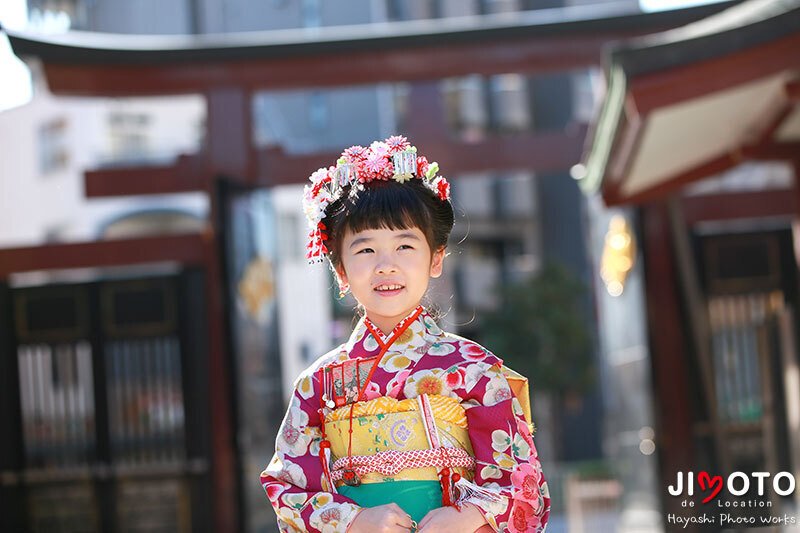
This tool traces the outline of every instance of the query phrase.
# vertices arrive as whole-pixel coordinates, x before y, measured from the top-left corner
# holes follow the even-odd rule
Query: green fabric
[[[412,519],[418,522],[431,510],[442,506],[442,494],[440,482],[432,480],[406,480],[404,481],[391,481],[365,484],[355,487],[345,485],[336,488],[339,493],[354,500],[360,507],[373,507],[394,502],[410,515]]]

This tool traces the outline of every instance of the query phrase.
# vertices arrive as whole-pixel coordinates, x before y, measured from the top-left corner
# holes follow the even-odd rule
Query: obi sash
[[[468,434],[466,414],[458,398],[427,394],[424,402],[417,398],[400,400],[386,396],[341,407],[327,414],[325,418],[325,432],[331,444],[331,453],[335,475],[338,466],[356,463],[361,483],[366,484],[393,481],[438,481],[438,473],[445,466],[451,466],[454,471],[470,480],[474,477],[473,460],[474,455]],[[343,485],[341,478],[334,477],[337,488]],[[383,462],[373,460],[376,456],[385,458]],[[349,435],[352,426],[352,441]]]

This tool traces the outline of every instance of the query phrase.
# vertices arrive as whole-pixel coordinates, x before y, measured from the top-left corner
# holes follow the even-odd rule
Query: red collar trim
[[[365,314],[364,324],[381,348],[383,352],[396,341],[409,326],[421,315],[424,310],[423,306],[418,305],[412,313],[398,323],[386,338],[379,329],[375,326]]]

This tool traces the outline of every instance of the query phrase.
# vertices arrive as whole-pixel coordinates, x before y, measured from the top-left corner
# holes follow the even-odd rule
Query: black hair
[[[378,229],[385,228],[394,230],[418,227],[425,236],[432,252],[447,246],[447,241],[454,224],[454,213],[452,205],[449,200],[442,200],[418,178],[413,178],[405,183],[400,183],[394,180],[374,181],[366,185],[356,184],[345,188],[341,196],[327,207],[324,220],[328,235],[327,245],[329,252],[328,257],[333,267],[337,269],[341,264],[340,252],[344,234],[348,228],[353,234],[367,229]]]

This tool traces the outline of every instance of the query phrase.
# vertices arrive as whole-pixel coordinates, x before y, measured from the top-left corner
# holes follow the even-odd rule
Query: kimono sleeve
[[[489,525],[497,531],[509,531],[513,533],[530,532],[540,533],[544,531],[549,517],[550,505],[549,492],[530,430],[519,402],[514,396],[507,379],[502,372],[499,361],[494,363],[483,362],[469,365],[466,370],[466,393],[462,403],[466,411],[468,430],[476,461],[475,476],[473,483],[464,483],[460,503],[473,503],[482,511]]]
[[[332,491],[324,475],[319,455],[322,432],[320,428],[319,401],[314,390],[315,380],[313,374],[300,378],[297,382],[286,413],[276,438],[275,453],[270,463],[261,475],[261,483],[277,515],[281,531],[302,531],[332,533],[345,533],[361,508],[351,499]]]

